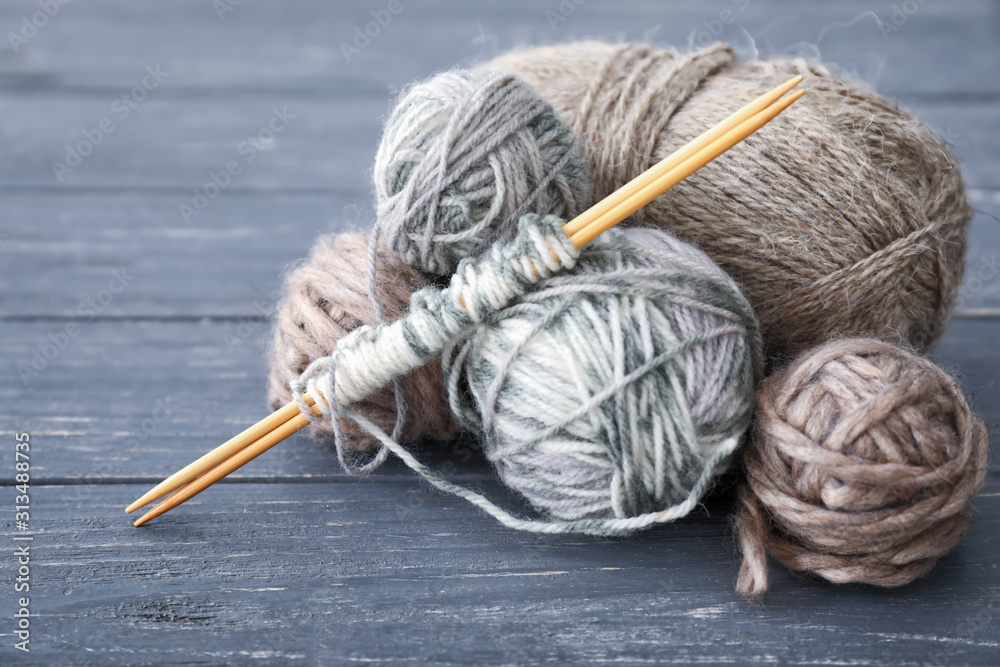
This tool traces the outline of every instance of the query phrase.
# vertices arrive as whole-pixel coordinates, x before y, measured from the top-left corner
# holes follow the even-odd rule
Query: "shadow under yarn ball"
[[[784,80],[801,73],[806,96],[779,117],[631,217],[632,224],[663,228],[700,247],[741,285],[759,317],[769,360],[779,360],[828,339],[844,336],[870,336],[927,351],[940,336],[955,301],[964,266],[967,226],[971,216],[956,161],[929,129],[861,83],[837,80],[826,68],[799,60],[773,60],[739,63],[727,45],[719,44],[684,55],[641,45],[583,42],[509,52],[486,66],[513,73],[528,82],[579,136],[597,200],[607,195],[739,107]]]
[[[287,276],[282,300],[275,315],[267,398],[273,410],[293,400],[289,385],[316,359],[331,354],[340,339],[362,324],[377,325],[377,318],[369,297],[365,279],[367,268],[367,237],[361,234],[346,233],[320,237],[313,246],[309,259]],[[458,427],[449,410],[439,361],[435,360],[400,378],[402,393],[408,407],[401,437],[405,442],[414,442],[423,438],[448,439],[457,434]],[[386,270],[378,281],[377,293],[387,319],[392,321],[406,314],[412,292],[430,285],[430,280],[383,250],[379,254],[379,262]],[[357,408],[387,432],[392,432],[397,413],[394,391],[391,384],[359,404]],[[345,423],[349,447],[357,451],[373,450],[377,445],[369,435],[349,421]],[[332,438],[332,428],[328,420],[310,425],[313,436]]]
[[[759,332],[752,310],[734,282],[699,250],[655,229],[610,230],[582,251],[574,268],[545,279],[511,305],[498,311],[442,359],[452,404],[463,426],[482,435],[484,451],[508,486],[522,493],[544,517],[564,521],[611,518],[611,522],[568,528],[573,531],[620,535],[657,522],[654,513],[673,507],[672,519],[690,512],[726,466],[751,420],[755,384],[762,367]]]
[[[405,263],[433,275],[451,275],[462,257],[477,256],[498,240],[509,240],[515,232],[520,215],[530,212],[570,219],[590,205],[590,186],[574,133],[557,118],[550,105],[525,83],[512,75],[484,70],[456,70],[443,73],[407,89],[386,121],[373,172],[377,211],[376,234]]]
[[[873,339],[847,339],[827,343],[804,354],[762,383],[754,435],[743,451],[747,482],[741,490],[737,524],[744,558],[737,588],[746,595],[760,595],[768,589],[767,555],[773,555],[789,568],[814,573],[835,583],[860,582],[884,586],[900,586],[926,573],[938,559],[955,547],[971,521],[968,501],[983,482],[987,467],[988,439],[984,423],[972,413],[955,381],[930,361],[898,347]]]

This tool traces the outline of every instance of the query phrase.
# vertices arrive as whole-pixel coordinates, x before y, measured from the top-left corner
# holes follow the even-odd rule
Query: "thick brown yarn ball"
[[[292,400],[289,383],[298,377],[314,359],[331,354],[339,339],[362,324],[377,325],[376,316],[369,299],[365,280],[367,268],[367,236],[351,233],[319,237],[307,262],[290,273],[286,280],[283,299],[275,315],[268,397],[271,408],[276,409]],[[401,437],[404,442],[414,442],[423,438],[447,439],[457,434],[458,428],[449,409],[440,363],[436,360],[400,378],[402,393],[408,407]],[[430,284],[426,278],[388,253],[380,251],[378,262],[384,269],[376,289],[388,322],[407,314],[411,293]],[[393,387],[390,385],[354,407],[387,432],[392,432],[397,413]],[[373,450],[377,443],[350,420],[344,420],[350,448],[357,451]],[[332,438],[332,428],[327,420],[310,427],[315,436]]]
[[[988,438],[983,422],[972,413],[958,386],[945,372],[921,356],[874,339],[846,339],[827,343],[809,351],[765,381],[759,393],[756,431],[744,451],[747,484],[741,489],[737,522],[743,556],[738,591],[752,597],[766,592],[769,580],[767,558],[769,553],[790,568],[814,573],[833,582],[861,582],[883,586],[899,586],[921,576],[956,545],[970,523],[968,500],[982,484],[987,466]]]
[[[661,227],[700,247],[739,283],[760,319],[769,359],[785,358],[830,338],[868,335],[925,351],[938,339],[955,300],[964,267],[967,224],[971,216],[956,162],[930,130],[861,83],[838,80],[824,68],[801,60],[778,60],[738,63],[728,46],[719,44],[685,55],[641,45],[582,42],[510,52],[486,65],[510,72],[529,82],[581,138],[597,201],[746,103],[797,74],[804,74],[806,95],[771,123],[635,214],[633,224]]]

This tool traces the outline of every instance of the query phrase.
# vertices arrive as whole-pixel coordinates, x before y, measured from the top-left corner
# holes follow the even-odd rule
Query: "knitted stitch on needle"
[[[340,340],[334,354],[314,360],[290,387],[302,413],[314,420],[331,418],[339,458],[346,468],[353,469],[346,457],[341,422],[341,408],[366,397],[398,377],[442,353],[445,348],[490,313],[502,307],[539,280],[575,263],[579,251],[562,232],[563,221],[553,216],[543,218],[531,213],[521,219],[517,236],[510,243],[494,245],[483,257],[463,259],[446,290],[426,288],[412,294],[409,315],[390,324],[359,327]],[[323,417],[314,416],[302,396],[307,391],[316,401]]]
[[[315,362],[292,387],[301,402],[304,391],[315,397],[325,417],[330,417],[343,462],[342,413],[352,419],[434,486],[467,499],[510,527],[537,532],[619,535],[684,516],[698,504],[730,459],[749,423],[755,383],[762,368],[760,337],[752,311],[733,281],[698,250],[657,230],[609,231],[580,254],[562,233],[560,219],[529,214],[521,218],[519,235],[509,244],[496,244],[483,258],[463,260],[447,290],[422,290],[412,297],[410,314],[392,324],[358,329],[342,340],[334,354]],[[478,434],[504,482],[524,495],[543,516],[541,520],[517,518],[479,494],[444,480],[350,405],[421,363],[443,352],[451,407],[465,427]]]

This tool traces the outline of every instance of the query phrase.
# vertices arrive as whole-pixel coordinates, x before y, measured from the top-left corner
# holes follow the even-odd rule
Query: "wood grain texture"
[[[899,94],[939,97],[946,93],[996,96],[1000,91],[1000,80],[982,74],[997,70],[1000,60],[995,44],[998,16],[991,0],[953,0],[946,2],[915,0],[919,9],[893,17],[900,0],[845,0],[835,3],[791,3],[781,0],[684,0],[667,4],[656,0],[603,1],[577,0],[574,9],[560,11],[560,0],[463,3],[452,0],[400,1],[403,9],[359,55],[347,61],[339,44],[353,40],[355,27],[363,27],[387,2],[340,2],[243,0],[235,10],[219,16],[210,1],[176,0],[167,6],[152,0],[106,0],[69,5],[22,50],[0,50],[0,73],[8,82],[28,89],[64,87],[112,90],[135,85],[145,66],[160,62],[190,89],[204,90],[217,97],[260,89],[298,91],[306,95],[381,94],[441,68],[484,60],[516,46],[589,38],[649,40],[684,48],[714,37],[734,44],[747,54],[806,53],[820,56]],[[19,26],[21,17],[38,10],[33,0],[16,0],[4,3],[0,19],[4,26]],[[733,13],[727,24],[713,24],[727,10]],[[567,20],[550,20],[549,11]]]
[[[653,41],[685,48],[714,28],[743,53],[820,55],[865,78],[936,128],[959,154],[976,212],[960,309],[933,358],[958,377],[993,434],[1000,426],[1000,224],[1000,78],[1000,14],[993,2],[719,0],[584,2],[553,26],[545,12],[560,12],[558,2],[408,2],[372,43],[346,63],[340,46],[386,2],[245,1],[220,20],[209,0],[71,2],[15,52],[6,36],[39,8],[34,0],[0,5],[0,420],[0,471],[14,470],[13,432],[32,433],[32,653],[13,650],[14,591],[0,594],[0,664],[64,665],[429,663],[434,664],[745,663],[887,665],[1000,664],[1000,475],[995,456],[970,534],[928,577],[900,590],[831,585],[774,568],[774,593],[761,604],[747,604],[733,593],[737,564],[730,521],[731,493],[722,488],[692,517],[627,540],[530,536],[506,530],[468,504],[430,490],[395,460],[362,481],[343,474],[327,444],[298,436],[144,529],[134,529],[122,509],[149,486],[263,416],[268,320],[283,273],[307,252],[317,233],[362,228],[371,221],[370,169],[381,121],[399,87],[446,67],[482,61],[511,47],[589,37]],[[421,446],[419,455],[456,482],[475,486],[517,512],[528,510],[501,487],[471,441]],[[185,223],[177,208],[231,159],[242,169],[200,215]],[[51,164],[107,117],[116,128],[61,182]],[[13,473],[0,473],[2,571],[13,574]],[[156,65],[170,74],[124,119],[111,106]],[[239,147],[285,105],[296,117],[249,161]]]
[[[270,314],[280,296],[283,275],[305,257],[318,234],[367,229],[374,217],[367,191],[358,190],[340,193],[226,193],[202,212],[196,224],[185,225],[176,208],[184,192],[113,192],[53,194],[30,191],[2,195],[10,220],[19,220],[0,243],[0,321],[106,318],[223,317],[253,322],[259,331],[268,328],[257,320]],[[958,308],[959,316],[1000,312],[1000,192],[973,190],[969,199],[977,212],[970,229],[967,271]],[[123,269],[135,279],[99,312],[87,302],[105,289],[114,271]]]
[[[26,384],[18,374],[0,386],[0,406],[18,406],[17,412],[0,411],[0,432],[28,430],[59,444],[36,452],[31,471],[40,481],[123,482],[136,479],[157,482],[265,416],[266,358],[261,349],[269,339],[269,327],[261,322],[245,339],[228,347],[229,336],[237,336],[240,320],[193,321],[173,320],[81,322],[79,334],[42,371],[24,372]],[[932,358],[957,377],[991,430],[1000,427],[1000,402],[996,397],[995,379],[1000,376],[1000,349],[984,343],[999,326],[994,318],[953,320]],[[258,459],[236,474],[254,477],[343,477],[327,443],[299,435]],[[33,352],[65,328],[63,321],[4,322],[5,334],[0,341],[0,368],[31,362]],[[467,445],[427,444],[425,454],[464,465],[475,457]],[[14,447],[0,448],[0,469],[13,467]]]
[[[49,190],[58,189],[169,189],[179,203],[194,198],[194,188],[203,189],[212,172],[220,172],[233,160],[241,170],[222,191],[222,198],[246,191],[308,193],[371,190],[369,172],[381,129],[380,120],[390,110],[394,95],[310,99],[267,90],[251,97],[171,99],[164,95],[169,79],[124,119],[112,109],[114,95],[92,98],[57,89],[50,93],[0,92],[0,115],[4,120],[6,150],[10,159],[0,163],[0,186]],[[1000,137],[992,129],[1000,107],[1000,100],[976,99],[962,103],[930,99],[903,103],[904,107],[938,132],[958,153],[969,188],[992,189],[1000,180]],[[69,164],[68,151],[99,129],[103,120],[113,128],[60,182],[52,163]],[[265,133],[276,110],[288,115],[287,127],[271,138]]]
[[[741,602],[732,589],[736,566],[725,500],[710,500],[710,511],[625,541],[566,536],[541,538],[499,528],[461,501],[428,492],[411,479],[352,483],[224,484],[144,529],[130,529],[120,506],[143,490],[137,485],[47,486],[36,490],[39,534],[32,546],[36,553],[38,628],[36,664],[220,664],[270,663],[341,664],[346,662],[524,664],[750,662],[923,665],[938,656],[964,664],[995,664],[1000,591],[996,585],[995,535],[1000,528],[1000,485],[993,482],[977,500],[978,520],[960,547],[927,577],[906,588],[888,591],[856,586],[837,586],[775,570],[774,594],[762,604]],[[0,658],[11,657],[8,633],[0,631]],[[980,613],[994,614],[985,625],[974,621]]]

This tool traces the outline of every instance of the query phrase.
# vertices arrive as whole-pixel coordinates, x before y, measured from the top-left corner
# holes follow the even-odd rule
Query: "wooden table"
[[[577,663],[1000,664],[1000,483],[995,466],[975,504],[975,524],[956,552],[920,581],[898,590],[833,585],[774,569],[773,593],[758,605],[744,602],[734,592],[737,558],[725,493],[690,518],[628,540],[530,536],[504,529],[464,502],[432,491],[396,462],[363,480],[344,475],[326,444],[298,436],[190,503],[142,529],[133,529],[122,508],[153,483],[263,416],[269,321],[282,276],[320,233],[366,226],[373,216],[368,175],[383,118],[400,86],[446,67],[480,62],[513,46],[598,36],[694,47],[717,34],[748,54],[815,53],[870,81],[937,129],[960,155],[975,215],[962,304],[933,358],[955,373],[992,429],[1000,422],[1000,132],[1000,11],[996,2],[900,0],[783,3],[776,0],[498,2],[490,6],[454,1],[394,4],[381,0],[354,3],[217,1],[52,3],[42,28],[35,1],[6,2],[0,13],[0,267],[0,454],[3,542],[0,560],[0,664],[94,664]],[[30,543],[15,541],[15,432],[30,432]],[[436,464],[454,463],[450,477],[505,499],[490,470],[461,444],[426,455]],[[17,547],[30,544],[30,654],[15,649]],[[242,169],[185,221],[184,211],[231,160]],[[250,159],[245,143],[277,115],[285,126]],[[374,13],[389,22],[357,52],[345,48]],[[77,162],[66,150],[85,140],[94,144]],[[22,373],[37,352],[39,370]]]

